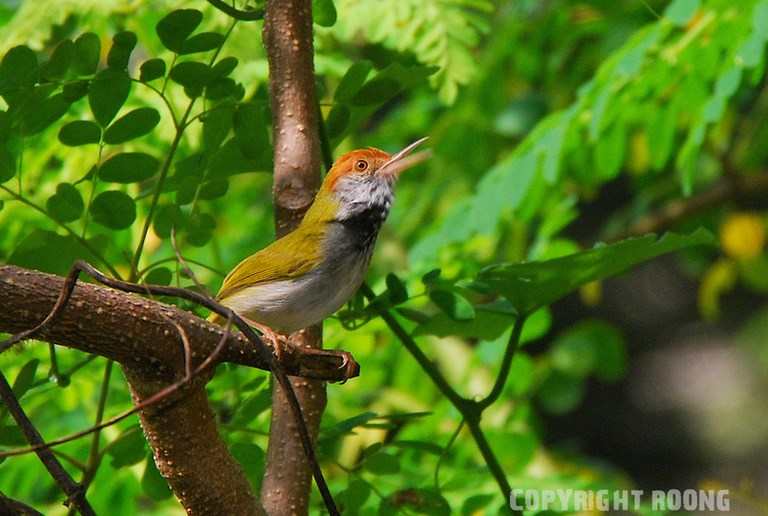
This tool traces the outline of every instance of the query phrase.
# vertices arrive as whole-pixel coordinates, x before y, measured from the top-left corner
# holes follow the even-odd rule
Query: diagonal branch
[[[86,499],[82,487],[74,481],[54,455],[52,451],[46,448],[39,448],[36,452],[41,461],[56,482],[60,486],[67,496],[66,506],[73,503],[83,516],[96,515]],[[0,396],[4,404],[29,442],[34,445],[43,444],[43,439],[23,410],[5,377],[0,371]]]
[[[176,366],[181,367],[184,357],[176,339],[174,326],[168,321],[174,321],[182,327],[194,345],[192,361],[199,363],[203,357],[209,356],[224,333],[222,328],[175,307],[108,288],[82,282],[73,287],[71,301],[55,318],[51,317],[53,307],[59,303],[66,278],[12,266],[0,266],[0,331],[11,333],[21,332],[13,341],[34,337],[38,339],[112,359],[122,364],[163,372],[170,376]],[[338,382],[347,377],[341,366],[350,355],[330,350],[322,350],[308,354],[299,349],[284,354],[283,366],[289,375]],[[269,371],[269,360],[242,334],[229,336],[218,362],[229,362]],[[39,330],[40,322],[48,318],[46,330]],[[356,375],[354,359],[352,376]],[[0,351],[6,348],[0,342]]]

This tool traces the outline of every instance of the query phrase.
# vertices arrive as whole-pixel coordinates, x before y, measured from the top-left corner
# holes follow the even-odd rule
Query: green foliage
[[[632,485],[633,465],[591,454],[565,421],[589,417],[595,385],[622,381],[637,353],[634,327],[616,313],[617,298],[600,299],[601,282],[662,254],[681,251],[671,260],[690,284],[702,278],[699,303],[710,318],[727,312],[734,289],[748,289],[758,301],[765,292],[765,212],[761,202],[739,207],[705,204],[678,220],[674,214],[687,195],[727,191],[729,179],[758,180],[765,164],[765,44],[768,39],[767,1],[686,0],[638,2],[540,2],[314,0],[319,110],[332,155],[368,145],[391,151],[427,134],[435,157],[400,180],[391,217],[381,232],[369,280],[378,294],[371,303],[358,296],[323,328],[328,347],[347,348],[363,366],[362,378],[330,389],[317,447],[336,499],[346,513],[495,514],[504,501],[467,428],[454,435],[461,418],[378,316],[387,309],[458,393],[474,401],[490,393],[516,320],[526,317],[506,382],[480,422],[491,449],[514,487],[603,488]],[[169,241],[172,232],[188,266],[212,289],[238,260],[264,246],[273,237],[270,172],[273,157],[266,64],[252,24],[236,24],[213,8],[173,10],[168,4],[96,2],[80,9],[48,1],[23,3],[11,20],[0,7],[0,35],[5,36],[0,71],[0,261],[63,275],[78,257],[123,278],[155,284],[194,287]],[[32,343],[0,358],[0,365],[46,438],[64,435],[92,425],[103,363],[72,351]],[[155,466],[136,418],[101,433],[101,463],[88,493],[99,513],[165,513],[178,507]],[[262,483],[272,391],[263,373],[223,364],[209,386],[222,437],[257,491]],[[61,501],[35,456],[3,460],[0,490],[50,512]],[[660,206],[677,233],[628,239],[614,237],[637,233],[634,223],[654,221]],[[131,402],[121,377],[110,383],[106,415],[127,408]],[[19,429],[0,411],[0,446],[24,446]],[[82,463],[88,461],[91,442],[85,438],[61,449]],[[723,256],[710,245],[719,229]],[[313,497],[312,514],[322,512]]]
[[[600,245],[590,250],[547,261],[516,264],[497,264],[484,269],[478,274],[475,287],[484,290],[489,290],[504,296],[514,307],[519,314],[528,314],[543,306],[549,305],[586,283],[607,278],[622,272],[633,266],[663,254],[679,250],[688,246],[715,243],[712,235],[702,230],[687,236],[668,234],[657,240],[655,235],[626,240],[612,245]]]
[[[479,42],[481,35],[489,30],[488,18],[493,9],[493,3],[482,0],[467,0],[457,1],[432,0],[425,2],[410,1],[399,2],[395,5],[374,1],[360,1],[340,0],[338,4],[341,15],[337,28],[343,36],[351,39],[360,33],[369,41],[383,44],[404,53],[412,53],[422,64],[438,67],[438,72],[430,79],[439,92],[440,98],[447,103],[452,103],[457,96],[459,86],[468,82],[474,73],[476,64],[471,52]]]

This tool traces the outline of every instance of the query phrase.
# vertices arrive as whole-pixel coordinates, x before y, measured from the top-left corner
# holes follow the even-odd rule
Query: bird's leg
[[[267,326],[247,318],[243,318],[249,325],[256,328],[261,334],[262,338],[272,346],[273,352],[278,361],[282,363],[284,354],[289,345],[288,340],[288,336],[276,332]]]

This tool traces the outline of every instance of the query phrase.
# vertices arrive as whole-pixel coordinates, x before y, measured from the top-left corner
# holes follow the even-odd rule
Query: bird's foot
[[[348,379],[359,374],[359,366],[352,356],[352,354],[346,351],[339,351],[342,358],[342,362],[338,368],[344,370],[344,379],[339,383],[343,384],[346,383]]]
[[[261,334],[262,339],[271,347],[276,360],[280,363],[282,363],[285,355],[289,352],[289,347],[290,345],[288,336],[276,332],[267,326],[248,319],[244,319],[249,325],[257,329]]]

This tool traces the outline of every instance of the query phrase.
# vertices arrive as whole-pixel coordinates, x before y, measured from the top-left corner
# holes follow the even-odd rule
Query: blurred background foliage
[[[474,398],[490,390],[517,312],[532,309],[502,397],[484,414],[483,427],[513,487],[638,488],[730,487],[737,496],[736,510],[749,515],[768,499],[768,473],[760,459],[768,442],[768,353],[766,222],[766,55],[768,0],[683,0],[428,0],[314,0],[317,85],[327,134],[334,154],[370,144],[391,151],[427,134],[436,155],[428,164],[402,177],[393,213],[382,231],[369,282],[460,392]],[[140,0],[3,1],[0,5],[0,93],[0,261],[62,274],[78,256],[115,275],[147,282],[195,286],[179,267],[169,236],[175,226],[180,250],[201,280],[215,291],[225,271],[272,239],[271,157],[266,64],[258,23],[236,23],[202,1]],[[466,429],[455,434],[461,419],[360,296],[324,326],[327,346],[350,350],[362,365],[362,378],[330,388],[319,448],[333,489],[348,513],[496,514],[504,504]],[[31,342],[0,357],[0,364],[45,438],[60,436],[92,425],[100,405],[111,415],[130,406],[125,382],[99,359]],[[154,467],[135,417],[105,431],[95,453],[88,438],[58,448],[70,468],[96,473],[88,496],[98,511],[113,514],[174,514],[181,511]],[[578,291],[561,299],[512,281],[522,273],[549,269],[482,268],[495,263],[554,259],[608,241],[652,231],[690,231],[703,226],[716,235],[720,245],[692,247],[605,282],[611,262],[557,261],[552,285]],[[208,388],[226,439],[258,489],[268,430],[270,389],[265,373],[223,365]],[[60,495],[34,455],[0,463],[0,490],[51,514],[61,513]],[[478,285],[501,274],[507,291],[533,301],[523,308],[489,297]],[[610,257],[630,263],[652,255],[653,238]],[[0,411],[0,446],[24,444],[9,417]],[[143,226],[151,209],[154,216],[143,243]]]

